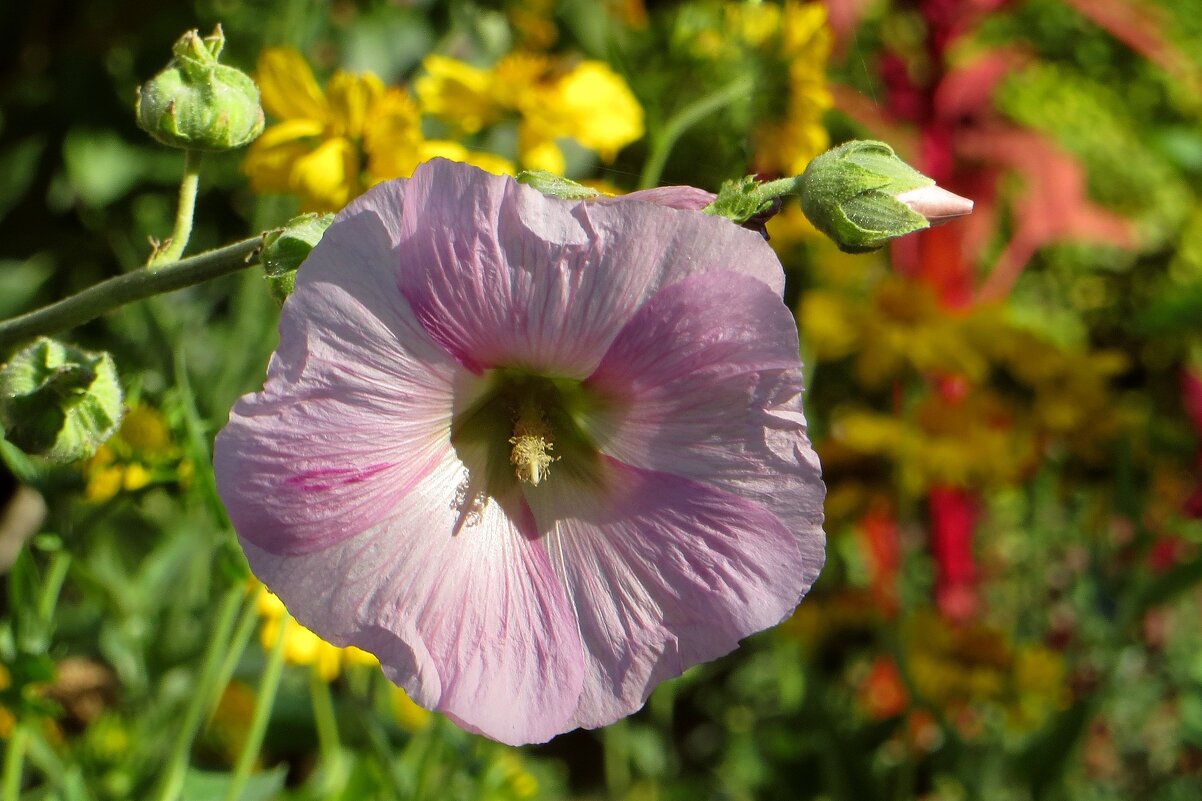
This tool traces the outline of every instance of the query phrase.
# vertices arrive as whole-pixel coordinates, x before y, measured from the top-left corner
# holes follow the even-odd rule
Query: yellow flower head
[[[258,76],[264,108],[280,122],[269,127],[248,151],[244,166],[255,191],[296,194],[305,210],[333,210],[341,207],[363,190],[361,148],[367,123],[385,90],[379,78],[369,73],[355,75],[339,72],[332,77],[325,92],[321,89],[308,65],[298,52],[286,47],[265,50],[258,62]]]
[[[153,408],[135,404],[127,413],[117,434],[84,463],[85,486],[84,495],[89,502],[102,503],[111,499],[121,492],[132,492],[148,486],[155,480],[182,480],[185,464],[181,463],[179,451],[172,442],[168,425],[162,414]]]
[[[506,119],[517,121],[519,157],[524,167],[562,173],[565,167],[564,156],[555,140],[568,137],[597,152],[603,160],[611,161],[622,147],[642,137],[644,131],[643,110],[624,80],[602,61],[585,61],[568,70],[564,64],[538,54],[511,53],[487,71],[443,56],[429,56],[423,63],[426,74],[415,83],[423,112],[440,117],[468,134]]]
[[[501,118],[505,110],[493,94],[494,78],[493,71],[479,69],[459,60],[432,54],[423,60],[424,75],[415,82],[414,87],[423,111],[453,123],[466,133],[474,133]]]
[[[312,667],[323,680],[331,681],[338,676],[342,668],[348,665],[378,665],[378,659],[373,655],[354,646],[343,648],[327,643],[310,630],[287,616],[283,603],[265,587],[259,585],[256,598],[257,610],[263,622],[260,632],[262,646],[266,650],[271,649],[280,637],[284,638],[284,660],[289,664]]]

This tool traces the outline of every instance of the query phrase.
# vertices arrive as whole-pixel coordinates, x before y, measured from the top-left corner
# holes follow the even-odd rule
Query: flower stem
[[[247,645],[258,621],[258,613],[254,593],[248,595],[230,641],[230,645],[216,673],[215,686],[223,688],[228,685]],[[221,697],[215,693],[210,700],[207,715],[211,717],[215,711]]]
[[[23,766],[28,736],[24,722],[18,722],[12,731],[7,746],[3,769],[3,801],[18,801],[22,782]]]
[[[284,646],[289,629],[293,622],[291,616],[286,613],[280,620],[279,629],[259,685],[252,719],[230,783],[224,797],[225,801],[237,801],[241,796],[260,752],[264,737],[278,691],[284,663]]]
[[[607,726],[602,730],[603,760],[605,781],[609,797],[614,800],[625,798],[631,782],[630,763],[630,747],[628,722],[625,718]]]
[[[212,636],[205,654],[198,685],[185,712],[176,740],[160,785],[157,801],[174,801],[179,797],[188,765],[192,745],[217,689],[217,669],[222,662],[223,650],[227,645],[236,612],[245,594],[244,587],[236,586],[228,590],[222,602]]]
[[[335,774],[340,755],[341,747],[337,721],[329,685],[314,665],[310,670],[309,680],[311,700],[322,761],[327,772],[331,775]]]
[[[651,149],[640,176],[639,189],[657,186],[668,158],[677,141],[688,130],[710,114],[721,109],[751,92],[755,82],[749,74],[736,79],[725,86],[687,105],[671,117],[663,127],[658,130],[652,139]]]
[[[69,297],[37,310],[0,322],[0,351],[41,335],[49,334],[85,323],[125,304],[206,281],[243,269],[258,262],[254,256],[263,239],[260,235],[150,270],[139,270],[111,278]]]
[[[193,150],[185,150],[184,174],[181,181],[176,219],[173,230],[170,237],[161,249],[157,248],[148,261],[147,268],[157,269],[161,266],[179,259],[187,245],[191,234],[199,180],[199,167],[202,155],[201,151]]]

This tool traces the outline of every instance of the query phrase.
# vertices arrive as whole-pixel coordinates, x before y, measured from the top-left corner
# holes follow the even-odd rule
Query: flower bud
[[[23,451],[62,463],[92,456],[99,446],[115,433],[123,415],[122,396],[114,363],[107,353],[89,353],[43,337],[18,353],[0,370],[0,423],[8,440]]]
[[[334,218],[332,213],[309,213],[295,217],[282,227],[266,233],[260,256],[273,296],[282,304],[285,298],[293,292],[296,271],[322,237]]]
[[[973,202],[935,186],[934,181],[903,162],[886,143],[856,140],[848,142],[817,157],[809,164],[800,179],[802,209],[813,225],[832,239],[845,252],[863,252],[881,247],[890,239],[905,235],[971,212]]]
[[[264,128],[264,117],[258,88],[250,77],[240,70],[218,63],[218,57],[224,45],[224,35],[219,24],[211,35],[202,39],[196,30],[186,33],[173,47],[174,56],[165,69],[139,88],[136,107],[138,125],[163,145],[193,150],[220,151],[242,147],[257,138]]]

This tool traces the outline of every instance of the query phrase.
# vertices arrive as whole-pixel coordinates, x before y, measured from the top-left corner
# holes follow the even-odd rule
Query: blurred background
[[[443,154],[498,171],[546,168],[613,192],[673,183],[715,189],[729,177],[798,175],[814,155],[848,138],[880,138],[944,186],[977,202],[974,215],[867,255],[842,255],[789,206],[767,228],[786,271],[808,376],[807,413],[828,484],[829,563],[793,619],[657,690],[641,713],[610,727],[516,750],[469,735],[412,704],[362,652],[337,650],[286,620],[278,603],[252,582],[214,491],[208,448],[238,395],[260,388],[279,309],[258,269],[127,307],[68,334],[80,346],[114,353],[129,408],[120,433],[89,460],[53,469],[1,442],[0,738],[5,742],[0,799],[847,799],[1196,799],[1202,796],[1202,242],[1202,0],[835,0],[786,3],[597,1],[391,2],[51,0],[0,5],[0,260],[0,317],[30,309],[139,266],[171,228],[183,156],[152,141],[134,125],[135,88],[162,68],[183,31],[225,26],[225,61],[258,76],[269,128],[257,144],[204,160],[192,253],[243,238],[306,210],[334,210],[378,180],[407,175],[421,159]]]

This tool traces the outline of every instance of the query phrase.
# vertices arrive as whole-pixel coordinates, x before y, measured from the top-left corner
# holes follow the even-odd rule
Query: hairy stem
[[[191,235],[199,180],[199,168],[202,152],[188,149],[185,153],[184,175],[181,181],[176,219],[170,237],[161,249],[157,249],[151,256],[147,265],[152,270],[179,259],[186,247]]]
[[[42,308],[0,322],[0,352],[38,336],[53,333],[80,325],[128,303],[200,283],[249,267],[258,261],[253,257],[263,239],[260,235],[150,270],[139,270],[111,278],[69,297]]]

